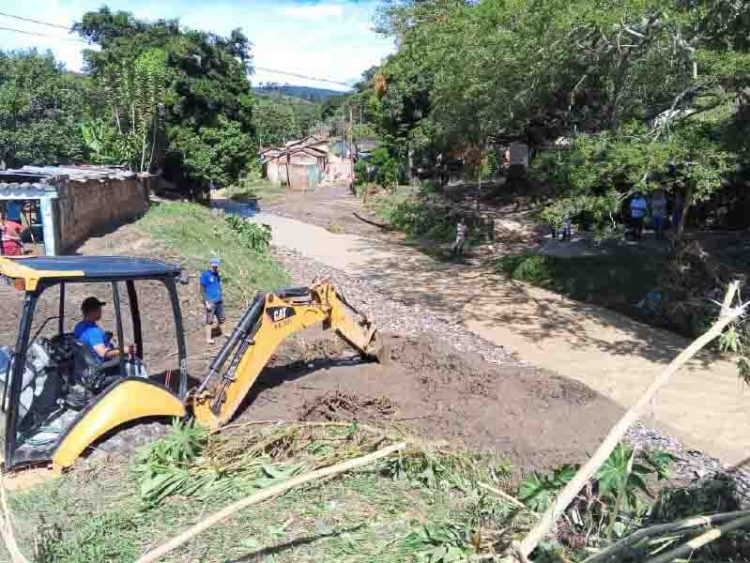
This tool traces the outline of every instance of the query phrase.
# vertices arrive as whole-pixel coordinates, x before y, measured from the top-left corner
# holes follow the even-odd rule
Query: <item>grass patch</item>
[[[510,278],[528,282],[577,300],[604,306],[630,314],[636,311],[635,306],[657,285],[660,272],[666,261],[664,257],[644,255],[628,255],[566,258],[544,256],[534,253],[500,257],[496,263],[496,269]]]
[[[12,493],[10,500],[22,549],[40,562],[132,561],[149,548],[169,538],[206,515],[247,494],[289,477],[292,465],[303,471],[361,455],[384,445],[383,434],[352,425],[279,424],[244,427],[221,436],[186,427],[176,427],[171,434],[140,453],[134,466],[110,460],[68,473],[56,481],[30,491]],[[200,535],[195,541],[172,553],[165,561],[231,561],[235,560],[296,561],[460,561],[493,545],[507,544],[511,537],[506,528],[527,529],[531,519],[476,486],[477,480],[492,481],[504,467],[493,457],[417,444],[398,455],[332,480],[309,484],[247,510]]]
[[[266,204],[271,204],[277,202],[283,198],[285,194],[285,188],[277,184],[272,183],[264,179],[247,177],[242,179],[239,183],[229,186],[225,192],[226,197],[233,200],[242,202],[254,199],[259,199]]]
[[[211,257],[221,257],[226,297],[233,303],[250,303],[255,290],[268,290],[288,285],[289,279],[282,267],[266,252],[260,252],[254,249],[243,234],[232,228],[223,215],[200,205],[189,203],[164,203],[153,207],[138,223],[138,227],[151,237],[165,243],[183,258],[183,265],[193,270],[203,270]]]
[[[405,233],[411,237],[446,242],[454,240],[456,232],[456,217],[451,203],[436,195],[422,192],[409,186],[400,186],[395,188],[378,191],[373,197],[369,197],[367,202],[371,209],[390,226]]]

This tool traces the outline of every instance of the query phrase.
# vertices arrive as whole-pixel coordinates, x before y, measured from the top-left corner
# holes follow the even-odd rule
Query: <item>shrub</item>
[[[270,246],[271,238],[271,228],[266,224],[259,225],[248,221],[236,215],[226,215],[225,220],[231,229],[237,233],[239,239],[246,244],[247,247],[257,252],[266,252]]]

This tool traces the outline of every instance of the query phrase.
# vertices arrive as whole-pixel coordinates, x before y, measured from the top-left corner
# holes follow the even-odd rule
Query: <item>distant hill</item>
[[[284,84],[265,84],[252,89],[259,95],[276,95],[292,97],[314,102],[321,102],[329,98],[345,94],[345,92],[321,88]]]

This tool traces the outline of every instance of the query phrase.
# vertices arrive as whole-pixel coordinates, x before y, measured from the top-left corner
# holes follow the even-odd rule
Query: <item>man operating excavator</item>
[[[88,347],[101,364],[101,362],[114,358],[120,355],[120,350],[112,344],[111,337],[111,333],[107,332],[99,325],[102,315],[102,307],[107,304],[94,297],[88,297],[82,302],[81,309],[83,319],[75,325],[75,335],[76,339]]]

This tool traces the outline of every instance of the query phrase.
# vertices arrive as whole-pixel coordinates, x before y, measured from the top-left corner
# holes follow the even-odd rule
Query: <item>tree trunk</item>
[[[694,190],[692,180],[687,185],[683,199],[681,213],[679,221],[676,226],[675,239],[675,244],[679,244],[682,240],[688,212],[692,204]]]

